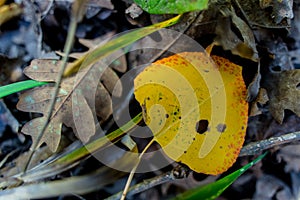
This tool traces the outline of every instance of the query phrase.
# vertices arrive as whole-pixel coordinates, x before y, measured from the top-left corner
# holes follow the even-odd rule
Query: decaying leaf
[[[281,22],[284,18],[287,18],[292,19],[293,17],[293,9],[292,11],[293,4],[293,0],[279,0],[281,1],[275,0],[260,0],[260,7],[263,9],[270,7],[274,8],[273,9],[272,16],[277,24]]]
[[[245,100],[246,96],[246,90],[241,71],[241,67],[232,63],[226,59],[212,55],[213,62],[207,54],[200,52],[188,52],[174,55],[156,62],[148,67],[136,77],[134,84],[136,97],[143,109],[144,121],[152,131],[155,139],[162,147],[163,151],[171,158],[176,161],[181,162],[189,166],[193,171],[209,174],[219,174],[225,171],[235,162],[244,141],[245,132],[247,124],[248,105]]]
[[[260,114],[263,112],[260,110],[260,106],[261,106],[267,103],[267,101],[269,101],[267,94],[267,92],[264,88],[260,88],[258,94],[258,95],[255,101],[251,103],[251,108],[249,116],[255,116]]]
[[[295,199],[292,194],[289,186],[281,180],[275,177],[276,176],[266,175],[262,175],[257,181],[256,185],[256,189],[252,199],[255,200],[260,200],[265,199],[263,200],[282,199]]]
[[[300,116],[300,91],[299,87],[300,81],[300,70],[292,70],[275,73],[271,73],[266,81],[266,87],[268,94],[270,107],[270,111],[274,118],[280,123],[282,123],[284,118],[284,110],[288,109],[289,110]]]
[[[216,39],[217,44],[222,45],[222,47],[226,50],[231,50],[232,54],[238,55],[244,58],[250,59],[256,62],[258,61],[258,53],[256,47],[255,39],[251,29],[250,28],[241,18],[237,16],[233,7],[227,8],[228,7],[223,7],[223,8],[220,12],[225,16],[230,18],[232,22],[233,25],[239,30],[240,34],[242,37],[243,41],[241,41],[237,35],[230,29],[227,28],[231,26],[228,20],[223,20],[219,22],[215,32],[219,35]]]
[[[299,173],[300,171],[300,145],[298,144],[292,145],[292,144],[281,148],[280,149],[277,155],[277,158],[280,163],[283,159],[286,163],[285,168],[285,172],[295,172]]]
[[[77,73],[77,77],[72,77],[64,79],[61,84],[59,94],[56,99],[56,102],[53,114],[51,120],[39,145],[45,142],[49,147],[51,151],[55,151],[59,145],[62,124],[72,128],[79,138],[84,141],[88,141],[91,136],[95,133],[95,125],[97,118],[93,114],[91,108],[95,107],[96,114],[103,121],[107,119],[112,112],[112,104],[110,95],[108,91],[112,90],[113,86],[119,79],[112,75],[110,69],[103,72],[100,80],[105,84],[105,88],[101,81],[97,84],[93,84],[93,80],[98,80],[96,77],[79,79],[77,78],[81,75]],[[28,112],[32,112],[43,113],[42,117],[34,119],[26,124],[22,127],[22,132],[32,136],[34,143],[41,128],[45,122],[46,117],[50,100],[53,94],[54,88],[53,86],[46,86],[27,91],[21,95],[17,107],[20,110]],[[53,60],[38,59],[32,61],[29,67],[25,68],[24,73],[32,79],[40,81],[54,82],[56,79],[61,61]],[[90,91],[96,91],[95,97],[90,95]],[[120,92],[123,88],[118,84]],[[85,117],[75,117],[80,114],[80,115]],[[76,98],[76,100],[72,102],[72,98]]]
[[[291,8],[293,0],[285,0],[281,1],[275,0],[235,0],[245,17],[249,23],[251,25],[269,28],[285,28],[289,26],[290,24],[290,20],[292,17],[292,12]],[[268,9],[269,5],[273,5],[272,10]]]

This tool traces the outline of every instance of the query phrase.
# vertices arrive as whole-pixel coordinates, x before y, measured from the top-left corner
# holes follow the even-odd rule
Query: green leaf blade
[[[142,9],[151,14],[181,14],[187,12],[206,9],[208,5],[208,0],[193,0],[195,1],[179,0],[166,1],[160,0],[134,0],[136,4],[138,4]]]
[[[210,200],[215,199],[219,196],[241,175],[247,170],[266,156],[267,152],[266,152],[254,160],[238,170],[217,181],[204,186],[193,189],[186,192],[178,196],[174,199],[179,200],[183,200],[181,199],[188,200],[196,200],[200,199],[205,200]]]
[[[0,87],[0,98],[2,98],[11,94],[25,90],[36,87],[41,86],[49,83],[45,82],[41,82],[32,80],[25,80],[27,81],[23,81],[7,85],[3,86]]]

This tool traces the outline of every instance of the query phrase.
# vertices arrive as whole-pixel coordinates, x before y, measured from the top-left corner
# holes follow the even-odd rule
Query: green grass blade
[[[66,77],[78,72],[78,71],[81,67],[82,69],[89,66],[97,61],[114,52],[115,51],[127,46],[132,43],[162,28],[164,28],[173,25],[177,23],[181,17],[181,15],[179,15],[175,17],[165,21],[145,27],[132,30],[128,31],[128,32],[117,37],[109,41],[105,44],[95,49],[89,53],[86,54],[74,62],[67,66],[67,67],[64,73],[64,77]]]
[[[45,82],[42,82],[31,80],[28,80],[24,81],[18,82],[3,86],[0,87],[0,98],[2,98],[8,95],[25,90],[36,87],[41,86],[49,83]]]
[[[253,161],[249,163],[240,169],[215,182],[212,183],[201,187],[190,190],[180,195],[175,198],[177,200],[183,200],[181,199],[188,200],[200,200],[198,199],[204,200],[208,200],[215,199],[222,194],[223,191],[227,188],[241,175],[252,166],[258,162],[263,158],[266,156],[267,152],[261,155]]]
[[[108,134],[107,135],[89,143],[84,146],[74,150],[74,151],[61,158],[54,163],[53,164],[61,163],[66,164],[70,164],[78,160],[79,160],[89,154],[93,153],[99,149],[104,146],[109,142],[115,142],[136,126],[143,119],[142,114],[143,113],[140,113],[136,116],[130,121],[118,129]]]

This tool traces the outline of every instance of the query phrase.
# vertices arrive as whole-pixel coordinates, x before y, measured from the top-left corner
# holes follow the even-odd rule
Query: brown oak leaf
[[[38,145],[40,145],[45,142],[49,147],[51,151],[56,151],[60,140],[62,124],[72,128],[75,133],[82,141],[87,142],[91,136],[95,134],[97,119],[96,115],[103,121],[107,119],[112,113],[112,102],[110,94],[113,89],[118,91],[113,93],[118,96],[122,90],[122,86],[118,81],[119,79],[115,72],[109,67],[104,70],[101,66],[101,62],[94,63],[100,67],[91,67],[90,72],[81,72],[72,77],[63,79],[59,91],[51,118],[49,124]],[[42,117],[36,118],[27,123],[23,126],[22,131],[25,134],[31,135],[34,143],[35,143],[40,130],[45,122],[48,112],[49,103],[54,91],[54,86],[50,84],[43,87],[35,88],[22,94],[17,105],[17,109],[27,112],[43,113]],[[57,60],[37,59],[31,62],[30,66],[24,69],[24,73],[30,78],[39,81],[55,82],[61,62]],[[100,74],[102,76],[96,77]],[[115,85],[117,89],[114,89]]]
[[[283,71],[275,73],[271,73],[266,82],[266,87],[269,97],[270,111],[274,118],[280,123],[282,123],[284,118],[284,110],[288,109],[289,110],[300,116],[300,91],[299,87],[300,81],[300,70],[298,69],[293,70]]]

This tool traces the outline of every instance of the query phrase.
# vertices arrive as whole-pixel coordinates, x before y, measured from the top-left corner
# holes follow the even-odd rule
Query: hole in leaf
[[[196,131],[200,134],[202,134],[207,131],[208,127],[208,120],[201,120],[197,122],[196,125]]]
[[[279,66],[275,66],[271,67],[271,70],[274,72],[280,72],[281,71],[281,67]]]
[[[216,128],[217,128],[217,131],[221,133],[225,131],[226,129],[226,124],[218,124]]]

